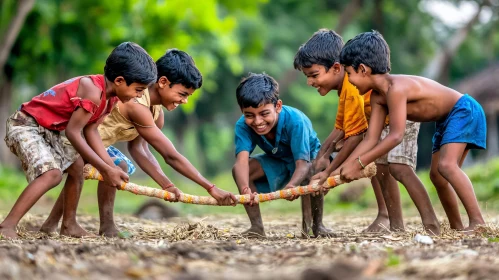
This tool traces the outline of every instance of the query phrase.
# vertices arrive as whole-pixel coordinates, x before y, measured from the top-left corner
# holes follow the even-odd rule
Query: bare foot
[[[94,235],[89,233],[85,230],[78,224],[76,222],[76,224],[69,226],[61,225],[60,235],[68,236],[72,237],[79,238],[86,236],[94,236]]]
[[[323,224],[319,224],[316,228],[316,226],[313,226],[313,232],[315,237],[332,237],[334,236],[334,232],[330,229],[326,228]]]
[[[461,231],[460,232],[466,235],[472,235],[476,233],[477,227],[486,225],[484,224],[486,223],[470,223],[468,227],[465,228]]]
[[[373,233],[378,232],[387,232],[390,224],[388,217],[389,216],[382,215],[378,215],[376,219],[374,220],[372,224],[367,227],[369,228],[364,229],[362,232],[366,233],[373,232]]]
[[[16,231],[15,226],[14,228],[6,227],[0,227],[0,236],[5,239],[18,239],[19,237]]]
[[[431,236],[439,236],[441,233],[440,229],[440,225],[438,223],[436,224],[428,224],[424,225],[425,231]]]
[[[241,235],[248,237],[266,237],[263,227],[253,226],[252,225],[249,229],[241,233]]]
[[[390,231],[393,232],[405,232],[405,228],[403,227],[390,227]]]
[[[119,233],[119,231],[115,224],[110,225],[112,226],[101,226],[99,230],[99,236],[110,237],[117,237]]]
[[[47,221],[40,227],[39,231],[46,234],[51,235],[52,235],[58,232],[57,231],[58,224],[51,224]]]

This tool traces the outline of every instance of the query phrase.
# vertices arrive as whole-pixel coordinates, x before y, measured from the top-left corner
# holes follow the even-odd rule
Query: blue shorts
[[[459,99],[450,112],[445,120],[436,122],[436,131],[433,137],[433,144],[432,153],[439,151],[442,146],[449,143],[467,143],[467,149],[486,149],[486,121],[485,114],[481,106],[477,101],[467,94],[465,94]]]
[[[128,169],[127,172],[129,175],[133,174],[136,170],[136,168],[130,159],[129,159],[122,153],[116,148],[112,146],[110,146],[106,149],[108,154],[114,162],[115,165],[117,165],[123,161],[127,164]]]
[[[287,163],[280,159],[270,156],[266,154],[259,154],[252,157],[257,160],[260,164],[266,176],[267,177],[255,181],[256,188],[258,193],[268,193],[276,191],[284,188],[291,178],[295,170],[295,163]]]

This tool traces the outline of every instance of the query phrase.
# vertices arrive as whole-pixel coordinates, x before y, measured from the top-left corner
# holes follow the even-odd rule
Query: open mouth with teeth
[[[254,125],[253,128],[258,134],[262,134],[263,133],[267,130],[268,126],[268,124],[262,124],[260,125]]]
[[[316,88],[317,92],[322,95],[321,90],[322,89],[321,86],[314,85],[313,87]]]
[[[175,103],[170,103],[170,105],[166,106],[165,106],[169,112],[170,111],[174,110],[182,103],[173,102]]]

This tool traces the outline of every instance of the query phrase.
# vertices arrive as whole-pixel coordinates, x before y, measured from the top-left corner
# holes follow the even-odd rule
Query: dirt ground
[[[414,241],[414,236],[423,231],[418,218],[408,218],[406,224],[407,231],[403,233],[363,234],[361,230],[367,226],[370,219],[360,214],[325,217],[326,225],[334,229],[337,234],[333,238],[305,239],[300,237],[300,217],[288,216],[263,216],[268,236],[264,239],[246,239],[237,234],[249,227],[247,217],[228,214],[223,216],[177,218],[163,222],[143,220],[128,216],[118,216],[117,223],[121,229],[134,235],[111,239],[102,237],[78,239],[55,236],[47,236],[36,232],[45,217],[29,215],[23,219],[20,229],[21,239],[16,241],[0,240],[0,279],[116,279],[121,278],[166,279],[417,279],[497,279],[499,274],[499,243],[497,217],[488,217],[490,225],[474,236],[464,236],[446,228],[440,237],[433,238],[434,245],[425,245]],[[98,229],[98,218],[89,216],[80,216],[79,221],[89,231],[96,233]]]

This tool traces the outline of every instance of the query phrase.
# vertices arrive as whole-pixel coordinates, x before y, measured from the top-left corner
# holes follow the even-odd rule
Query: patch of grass
[[[495,243],[499,242],[499,237],[489,237],[488,240],[488,242],[492,242]]]
[[[401,261],[399,256],[394,252],[392,248],[388,248],[386,249],[387,255],[386,266],[390,267],[397,266],[399,265]]]

